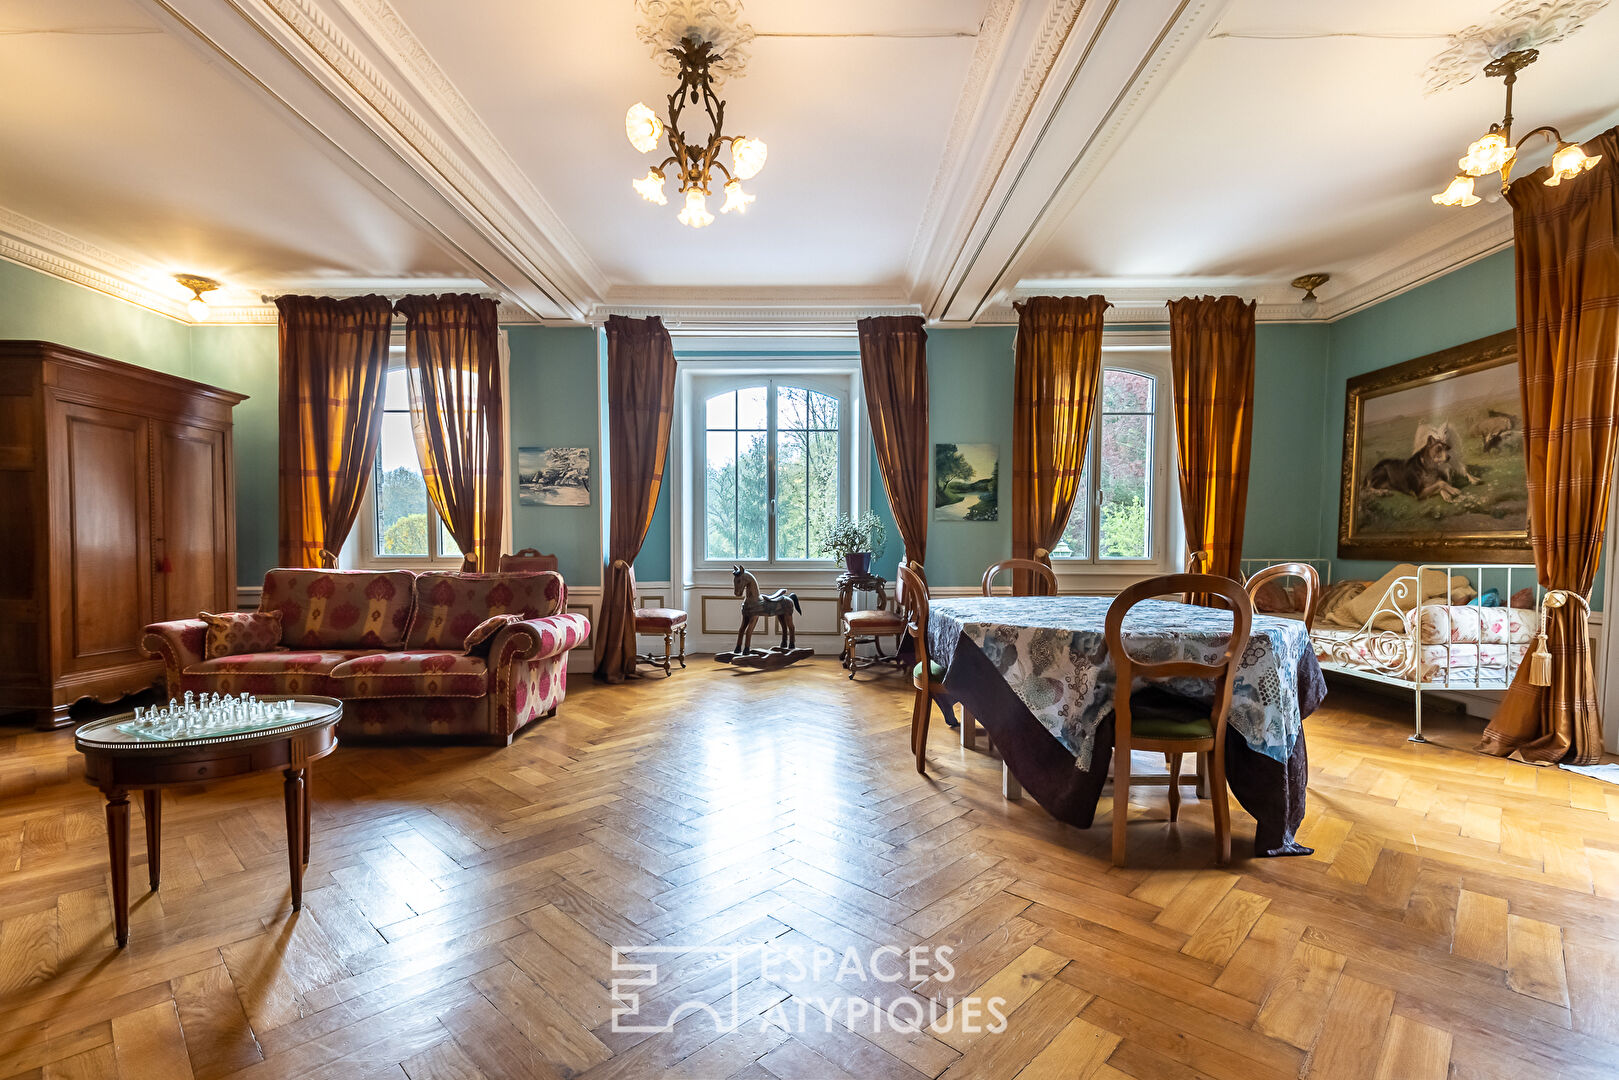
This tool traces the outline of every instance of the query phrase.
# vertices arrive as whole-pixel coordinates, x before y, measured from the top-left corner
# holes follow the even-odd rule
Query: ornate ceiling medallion
[[[681,61],[677,52],[686,38],[708,43],[715,54],[709,66],[709,82],[715,88],[722,87],[727,78],[743,76],[750,56],[748,46],[756,35],[750,23],[744,22],[740,0],[637,0],[638,39],[650,47],[652,56],[667,76],[679,78],[681,74]]]
[[[724,132],[726,102],[716,94],[717,74],[722,68],[740,76],[741,62],[721,51],[715,39],[744,43],[752,37],[752,28],[740,22],[740,5],[734,0],[638,0],[643,21],[639,34],[674,62],[672,72],[680,81],[667,100],[666,120],[639,101],[626,112],[626,136],[638,152],[650,153],[666,136],[671,155],[632,183],[634,190],[649,202],[665,206],[666,169],[674,167],[678,190],[684,200],[678,219],[692,228],[702,228],[716,220],[707,208],[716,169],[722,175],[725,200],[720,213],[743,213],[756,198],[742,189],[741,182],[756,175],[766,162],[767,148],[762,140]],[[702,141],[689,140],[680,125],[686,106],[700,105],[712,130]],[[732,165],[728,168],[719,158],[724,148],[729,147]],[[670,34],[681,35],[665,46]],[[714,20],[722,17],[727,21],[722,26]]]
[[[1492,61],[1514,52],[1529,50],[1560,41],[1578,31],[1591,16],[1606,6],[1609,0],[1508,0],[1493,12],[1490,21],[1469,27],[1450,36],[1448,47],[1431,61],[1425,73],[1427,94],[1469,83]]]

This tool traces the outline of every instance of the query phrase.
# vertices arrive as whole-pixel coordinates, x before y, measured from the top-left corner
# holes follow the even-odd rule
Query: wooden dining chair
[[[1105,622],[1105,641],[1116,672],[1114,699],[1115,730],[1112,855],[1114,866],[1125,865],[1132,750],[1164,752],[1169,760],[1169,821],[1177,821],[1180,799],[1179,772],[1183,755],[1189,752],[1206,758],[1209,791],[1212,796],[1218,863],[1223,866],[1230,860],[1230,821],[1225,769],[1225,738],[1235,674],[1251,633],[1252,607],[1247,593],[1239,582],[1217,575],[1179,574],[1146,579],[1122,591],[1109,607]],[[1122,640],[1122,626],[1130,610],[1142,601],[1172,593],[1199,594],[1224,599],[1232,612],[1232,631],[1220,660],[1210,663],[1185,660],[1141,662],[1130,657]],[[1155,686],[1132,692],[1133,679],[1206,678],[1214,682],[1213,705],[1205,706],[1171,695]]]
[[[981,580],[981,594],[987,597],[993,595],[993,581],[1000,573],[1008,571],[1014,572],[1025,571],[1033,573],[1039,586],[1036,595],[1056,595],[1058,591],[1055,573],[1049,563],[1038,559],[1010,558],[992,564],[985,571]]]
[[[1321,591],[1319,574],[1313,566],[1305,563],[1289,562],[1265,567],[1249,577],[1245,587],[1256,612],[1269,614],[1274,612],[1260,606],[1260,594],[1265,585],[1279,582],[1289,578],[1296,578],[1302,581],[1304,590],[1303,607],[1286,609],[1277,613],[1289,613],[1302,609],[1304,625],[1307,631],[1313,630],[1313,622]]]
[[[929,597],[923,569],[920,565],[901,562],[899,566],[896,599],[899,613],[913,642],[916,660],[911,672],[915,692],[911,731],[911,744],[918,773],[926,774],[925,752],[931,711],[936,702],[943,712],[951,707],[951,699],[943,684],[944,669],[928,656],[927,637]],[[964,708],[963,723],[972,723],[970,715]]]

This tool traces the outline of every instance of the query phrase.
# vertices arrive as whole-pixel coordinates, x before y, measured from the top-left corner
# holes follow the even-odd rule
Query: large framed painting
[[[1347,384],[1338,553],[1342,557],[1426,561],[1528,562],[1533,558],[1528,539],[1528,504],[1515,331],[1508,331],[1352,378]]]

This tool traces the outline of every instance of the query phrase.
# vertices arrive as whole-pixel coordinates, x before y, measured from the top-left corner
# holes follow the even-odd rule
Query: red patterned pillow
[[[466,637],[464,643],[464,652],[469,655],[486,657],[492,647],[495,636],[503,629],[511,624],[523,621],[521,614],[500,614],[489,617],[477,625]]]
[[[281,650],[282,620],[281,611],[236,612],[216,614],[202,612],[199,616],[208,626],[205,645],[204,660],[212,660],[225,656]]]

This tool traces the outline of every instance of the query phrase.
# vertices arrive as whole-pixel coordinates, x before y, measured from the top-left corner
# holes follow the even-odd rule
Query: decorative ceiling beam
[[[385,0],[331,0],[333,11],[317,0],[135,0],[230,73],[288,112],[322,150],[345,164],[391,206],[420,223],[468,275],[504,292],[515,304],[539,320],[582,320],[605,289],[602,275],[458,95],[417,43],[413,49],[400,36],[410,33]]]
[[[1091,0],[1083,6],[1035,100],[994,181],[979,206],[962,208],[969,225],[945,272],[934,281],[924,266],[920,297],[930,317],[945,324],[969,324],[1016,283],[1015,270],[1025,255],[1038,250],[1092,181],[1146,105],[1217,19],[1227,0]]]

